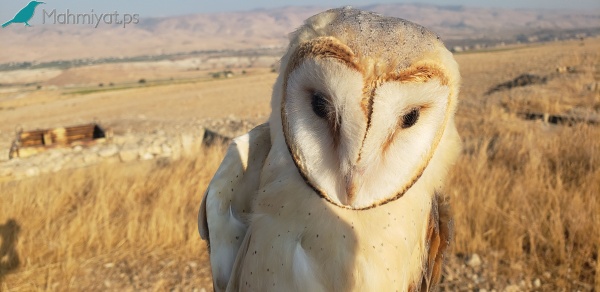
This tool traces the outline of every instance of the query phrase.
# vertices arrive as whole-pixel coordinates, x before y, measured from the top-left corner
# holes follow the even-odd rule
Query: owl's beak
[[[362,178],[366,170],[362,167],[353,166],[351,171],[345,176],[346,205],[352,205],[356,199],[356,195],[362,186]]]

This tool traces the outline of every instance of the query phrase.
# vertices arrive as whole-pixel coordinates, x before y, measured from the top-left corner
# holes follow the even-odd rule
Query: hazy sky
[[[359,6],[380,3],[414,3],[419,2],[414,0],[402,1],[375,0],[371,1],[350,0],[342,1],[306,0],[300,1],[289,1],[259,0],[255,1],[233,0],[208,1],[204,0],[175,0],[171,1],[141,0],[130,0],[126,1],[120,0],[41,0],[48,3],[42,7],[49,11],[56,8],[60,13],[68,9],[74,13],[86,13],[94,9],[95,12],[104,13],[113,12],[139,14],[141,18],[146,17],[179,15],[183,14],[249,10],[284,6],[313,5],[328,7],[339,7],[347,5]],[[418,3],[424,3],[442,5],[456,5],[473,6],[540,9],[544,8],[553,9],[564,9],[594,11],[600,12],[600,0],[505,0],[501,1],[461,0],[429,0]],[[22,8],[26,6],[29,0],[0,0],[0,23],[10,20]]]

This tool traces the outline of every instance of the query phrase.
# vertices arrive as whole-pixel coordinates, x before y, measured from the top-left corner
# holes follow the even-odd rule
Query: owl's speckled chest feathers
[[[255,201],[249,231],[242,248],[248,243],[244,261],[240,267],[239,287],[256,291],[277,290],[293,287],[297,290],[312,291],[383,291],[395,288],[399,291],[407,291],[420,283],[427,254],[426,236],[431,208],[432,191],[418,184],[402,198],[394,202],[368,210],[352,210],[337,207],[316,195],[302,180],[299,175],[276,175],[260,189]]]

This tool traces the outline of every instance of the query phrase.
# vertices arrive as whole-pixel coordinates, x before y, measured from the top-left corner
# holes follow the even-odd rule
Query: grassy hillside
[[[505,289],[552,291],[600,291],[600,196],[600,126],[591,124],[558,125],[521,119],[520,113],[573,114],[590,117],[600,113],[599,69],[600,59],[600,41],[582,45],[578,42],[560,43],[539,47],[505,51],[458,55],[464,80],[457,120],[459,130],[464,142],[464,152],[451,172],[446,190],[452,204],[455,217],[455,237],[442,288],[449,290]],[[25,180],[0,183],[0,290],[20,291],[41,290],[84,290],[125,289],[170,290],[212,289],[206,247],[197,233],[196,217],[202,194],[223,156],[224,148],[211,148],[194,156],[171,162],[165,160],[132,164],[107,164]],[[546,83],[521,87],[485,94],[492,86],[514,78],[524,72],[549,78]],[[469,263],[474,253],[482,259],[480,265]],[[566,66],[573,68],[566,73],[561,68]]]

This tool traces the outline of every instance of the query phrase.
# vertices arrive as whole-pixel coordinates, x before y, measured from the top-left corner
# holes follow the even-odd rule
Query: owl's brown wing
[[[437,290],[437,286],[441,280],[442,266],[445,259],[446,253],[453,236],[453,223],[450,211],[450,207],[443,195],[436,193],[433,199],[433,202],[426,241],[429,250],[425,265],[420,291],[433,291]]]

